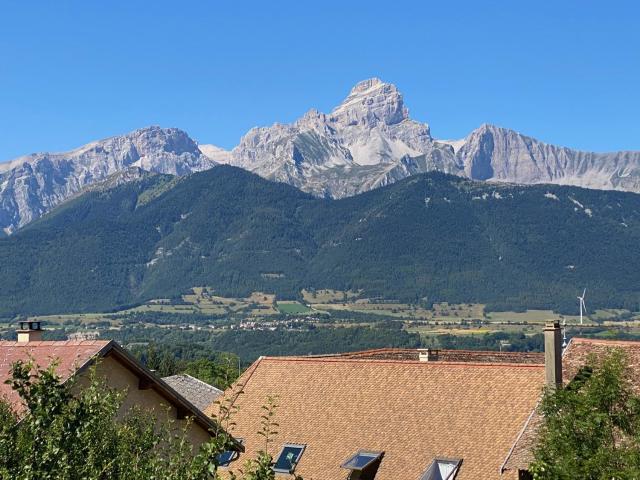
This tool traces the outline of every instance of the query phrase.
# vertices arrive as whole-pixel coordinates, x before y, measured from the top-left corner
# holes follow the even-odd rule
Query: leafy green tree
[[[634,374],[628,366],[624,353],[619,350],[613,350],[603,358],[590,357],[588,363],[566,388],[546,391],[539,411],[544,418],[535,452],[535,459],[530,469],[534,479],[541,480],[553,479],[558,480],[580,479],[587,480],[628,480],[640,478],[640,398],[633,390],[632,378]]]
[[[237,359],[229,357],[218,362],[207,358],[202,358],[186,362],[179,371],[190,375],[218,388],[224,389],[228,387],[232,381],[236,379],[239,374]]]
[[[158,375],[164,377],[184,373],[188,374],[220,389],[225,389],[233,383],[241,373],[240,359],[235,354],[224,352],[218,352],[210,348],[186,342],[167,342],[161,345],[153,343],[145,346],[134,346],[131,350],[135,357]]]
[[[211,439],[196,450],[187,435],[191,424],[189,419],[182,427],[167,414],[166,422],[159,422],[157,417],[137,409],[122,411],[123,392],[109,388],[93,369],[90,373],[90,384],[82,389],[75,389],[73,379],[63,383],[55,371],[56,363],[43,370],[30,362],[17,361],[12,367],[11,378],[7,382],[19,396],[25,409],[19,413],[14,411],[8,403],[0,401],[0,479],[5,480],[190,480],[218,480],[218,456],[233,446],[234,440],[227,432],[233,424],[229,408],[219,419]],[[271,458],[261,455],[256,460],[247,462],[247,473],[234,480],[273,480]]]

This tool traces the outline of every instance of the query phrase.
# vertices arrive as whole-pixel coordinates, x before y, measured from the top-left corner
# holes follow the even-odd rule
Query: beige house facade
[[[10,377],[11,366],[18,360],[26,361],[30,360],[39,366],[45,367],[57,361],[56,371],[64,381],[72,379],[76,382],[75,388],[81,388],[90,382],[90,373],[94,367],[97,375],[103,378],[108,387],[125,392],[125,397],[121,408],[123,412],[133,407],[137,407],[156,416],[159,422],[167,422],[171,419],[173,428],[182,430],[188,421],[188,437],[196,448],[211,438],[212,433],[217,427],[216,423],[170,386],[139,362],[115,341],[94,340],[74,341],[41,341],[42,332],[39,322],[22,322],[21,328],[18,332],[18,341],[0,341],[0,396],[11,405],[16,413],[21,414],[26,410],[18,395],[4,381]]]

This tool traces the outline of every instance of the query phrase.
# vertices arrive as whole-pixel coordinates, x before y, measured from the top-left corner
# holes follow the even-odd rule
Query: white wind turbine
[[[586,313],[586,306],[584,300],[586,292],[586,288],[585,288],[582,296],[578,296],[580,312],[580,323],[582,326],[583,322],[583,313]]]

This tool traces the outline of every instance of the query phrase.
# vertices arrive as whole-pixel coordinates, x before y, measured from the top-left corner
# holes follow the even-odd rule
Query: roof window
[[[305,445],[295,444],[285,444],[275,462],[273,469],[276,472],[289,474],[293,473],[298,462],[305,448]]]
[[[218,465],[221,467],[225,467],[230,466],[228,465],[239,457],[239,452],[232,450],[227,450],[217,455]],[[239,444],[244,444],[244,439],[236,439]]]
[[[342,468],[351,470],[351,474],[349,475],[349,479],[354,480],[372,480],[374,479],[383,456],[385,452],[376,452],[360,450],[341,465]]]
[[[421,478],[421,480],[454,480],[456,477],[463,459],[436,458]]]

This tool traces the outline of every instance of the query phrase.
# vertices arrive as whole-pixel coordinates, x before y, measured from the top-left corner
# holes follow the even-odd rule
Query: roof
[[[540,364],[491,363],[481,362],[422,362],[407,360],[372,360],[335,356],[331,357],[262,357],[242,375],[236,386],[224,394],[240,411],[232,418],[236,425],[231,434],[242,439],[250,459],[264,444],[264,439],[258,435],[263,407],[269,394],[277,396],[278,407],[275,417],[278,433],[269,452],[276,456],[284,443],[307,445],[295,472],[305,477],[326,480],[345,480],[348,472],[339,466],[359,450],[385,452],[375,480],[418,480],[435,458],[463,458],[457,480],[471,480],[500,478],[500,466],[534,406],[544,383],[544,366]],[[233,465],[242,466],[243,455]],[[216,405],[206,411],[215,415]]]
[[[23,413],[25,408],[16,392],[12,390],[11,386],[4,383],[10,376],[11,365],[18,360],[26,361],[31,358],[36,364],[43,367],[48,365],[55,360],[59,362],[56,371],[64,381],[91,365],[96,359],[110,355],[114,357],[153,389],[172,405],[185,412],[189,416],[193,416],[195,422],[208,432],[216,427],[215,422],[180,394],[152,373],[123,348],[114,341],[106,341],[92,340],[90,341],[32,341],[28,342],[0,341],[0,396],[8,401],[17,413]]]
[[[180,374],[162,378],[163,381],[189,401],[200,410],[203,411],[217,399],[223,392],[223,391],[200,380],[187,374]]]
[[[519,363],[544,364],[544,353],[532,352],[510,352],[488,351],[468,350],[422,349],[382,348],[362,351],[335,354],[315,355],[310,357],[319,358],[341,358],[377,360],[405,360],[418,361],[421,353],[432,352],[435,357],[435,361],[462,362],[501,363]]]
[[[573,379],[580,368],[586,364],[590,355],[602,356],[612,349],[619,348],[625,351],[630,368],[640,373],[640,342],[581,338],[576,337],[571,340],[564,351],[562,360],[563,366],[563,383],[567,384]],[[536,443],[538,430],[542,422],[542,418],[534,409],[531,413],[526,425],[516,441],[503,466],[503,470],[526,470],[533,460],[533,450]],[[636,376],[635,388],[640,393],[640,376]]]
[[[56,358],[59,364],[56,370],[64,382],[79,369],[83,367],[109,345],[110,341],[97,341],[34,341],[26,343],[21,343],[9,341],[0,341],[0,396],[8,401],[16,411],[21,412],[24,408],[17,393],[8,385],[3,382],[10,377],[10,371],[12,364],[18,360],[26,361],[31,359],[39,366],[46,367]]]

